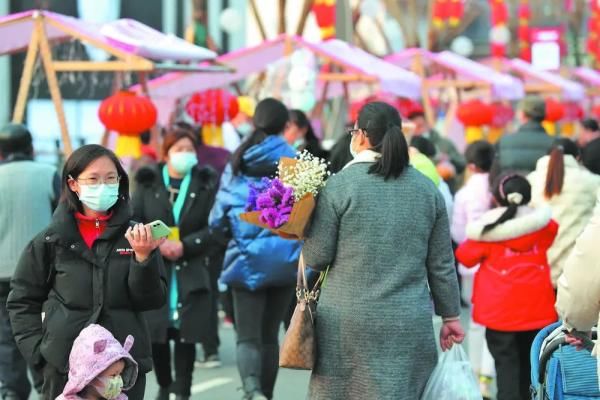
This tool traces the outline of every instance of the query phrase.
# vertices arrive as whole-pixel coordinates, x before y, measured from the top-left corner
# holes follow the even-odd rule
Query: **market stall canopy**
[[[111,50],[128,55],[141,57],[157,61],[165,60],[174,61],[203,61],[215,59],[217,54],[207,49],[194,45],[172,35],[165,34],[139,22],[129,19],[124,19],[101,25],[45,10],[30,10],[0,18],[0,54],[10,54],[26,50],[28,48],[35,25],[35,19],[39,16],[43,17],[46,36],[49,41],[54,42],[66,41],[74,38],[90,43],[106,50]]]
[[[361,82],[371,84],[378,84],[387,92],[403,97],[415,99],[420,97],[421,85],[421,79],[415,74],[411,72],[390,64],[356,47],[335,39],[320,43],[312,43],[296,36],[283,35],[273,40],[266,41],[256,46],[232,52],[218,57],[216,61],[235,68],[235,72],[230,74],[214,73],[209,76],[199,73],[191,74],[169,73],[148,82],[148,88],[152,98],[168,98],[173,99],[189,95],[194,92],[223,87],[246,78],[252,74],[264,71],[268,66],[291,54],[294,49],[305,48],[313,52],[318,56],[329,61],[341,69],[341,73],[325,73],[320,75],[319,79],[330,81],[331,85],[330,90],[335,90],[334,85],[342,86],[342,82]],[[138,85],[133,90],[141,90]]]
[[[588,67],[577,67],[572,70],[572,75],[577,78],[581,81],[588,86],[588,93],[592,95],[600,95],[600,72],[597,71]]]
[[[584,86],[576,82],[563,77],[558,74],[537,69],[531,64],[520,59],[499,59],[490,61],[499,64],[504,71],[518,74],[525,85],[526,92],[533,93],[554,93],[560,95],[565,101],[580,101],[584,99],[586,95]]]
[[[440,75],[434,75],[427,78],[427,83],[433,85],[439,85],[440,81],[450,86],[455,85],[459,82],[465,86],[490,86],[493,98],[504,100],[517,100],[523,98],[524,94],[524,88],[522,82],[518,79],[508,74],[496,71],[490,67],[477,62],[452,52],[446,51],[439,53],[435,53],[422,49],[408,49],[403,51],[393,54],[385,58],[386,61],[398,66],[415,70],[419,68],[419,62],[425,68],[435,64],[453,72],[457,75],[454,80],[444,80]]]

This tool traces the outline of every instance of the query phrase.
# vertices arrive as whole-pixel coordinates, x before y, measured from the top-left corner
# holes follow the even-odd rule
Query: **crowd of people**
[[[484,397],[491,398],[491,383],[496,382],[498,400],[529,399],[531,346],[538,331],[562,317],[566,329],[587,332],[597,323],[600,303],[600,259],[593,243],[600,233],[600,128],[593,118],[582,121],[577,141],[549,136],[544,130],[545,104],[540,98],[525,98],[519,112],[520,128],[494,145],[481,141],[470,144],[462,154],[452,142],[430,127],[420,109],[407,116],[414,128],[405,133],[399,111],[384,102],[366,104],[348,131],[330,151],[324,150],[305,112],[287,109],[282,102],[268,97],[257,104],[246,98],[238,115],[222,130],[228,138],[226,149],[202,144],[200,128],[178,120],[163,132],[161,155],[146,151],[144,164],[129,175],[112,151],[99,145],[83,145],[69,156],[60,175],[54,168],[34,161],[32,136],[24,125],[9,124],[0,130],[0,348],[0,396],[10,400],[27,400],[33,385],[45,400],[102,399],[190,399],[194,365],[219,366],[219,311],[222,307],[236,329],[236,358],[245,399],[272,400],[279,367],[279,339],[282,325],[295,301],[296,270],[301,251],[308,266],[315,271],[329,270],[319,303],[316,336],[318,355],[310,382],[309,399],[419,399],[438,360],[432,315],[443,318],[438,345],[445,351],[466,338],[460,321],[461,307],[470,309],[469,355]],[[278,160],[304,150],[329,161],[333,174],[320,194],[304,242],[289,240],[241,220],[252,185],[276,174]],[[167,238],[154,239],[149,223],[160,220],[171,228]],[[159,386],[158,393],[145,394],[146,374],[153,370]]]

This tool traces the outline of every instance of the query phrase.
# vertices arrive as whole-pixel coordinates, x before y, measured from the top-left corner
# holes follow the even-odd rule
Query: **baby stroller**
[[[547,327],[538,333],[533,343],[531,351],[531,360],[532,400],[581,400],[600,399],[600,392],[598,383],[597,360],[590,354],[595,343],[585,336],[577,336],[584,340],[584,350],[579,351],[573,346],[566,343],[566,334],[562,328],[562,323],[558,322]]]

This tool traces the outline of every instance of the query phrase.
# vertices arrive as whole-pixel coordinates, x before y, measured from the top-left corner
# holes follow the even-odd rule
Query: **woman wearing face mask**
[[[308,266],[321,271],[330,266],[326,285],[322,288],[315,331],[318,353],[310,384],[309,398],[313,400],[419,399],[438,359],[432,321],[433,311],[444,319],[439,339],[443,351],[463,340],[464,334],[459,322],[460,310],[458,284],[456,276],[447,214],[442,196],[431,181],[409,165],[409,151],[397,110],[386,103],[374,102],[363,106],[351,135],[351,150],[355,157],[341,172],[331,177],[319,195],[309,231],[302,251]]]
[[[328,154],[322,149],[319,141],[315,134],[310,121],[304,112],[295,109],[289,111],[290,122],[284,132],[284,136],[289,145],[298,151],[302,151],[306,150],[314,156],[322,158],[327,158]]]
[[[67,378],[69,353],[75,339],[84,327],[90,324],[101,324],[121,343],[130,333],[137,339],[130,353],[139,365],[140,375],[135,385],[129,392],[129,399],[144,399],[145,375],[152,367],[150,339],[142,312],[159,308],[166,302],[166,280],[163,261],[158,248],[163,240],[154,240],[149,227],[140,224],[130,227],[129,180],[117,157],[109,150],[99,145],[86,145],[75,151],[66,162],[62,178],[62,197],[51,224],[33,239],[23,253],[11,282],[11,290],[7,303],[14,335],[20,350],[30,364],[43,370],[44,381],[42,395],[43,400],[53,400],[63,391]]]
[[[278,163],[281,157],[294,157],[294,151],[285,141],[282,134],[288,122],[288,110],[280,101],[268,97],[258,104],[253,118],[255,130],[235,153],[229,166],[225,170],[215,204],[210,216],[210,224],[213,229],[231,238],[227,249],[221,281],[232,288],[237,338],[237,361],[245,395],[244,399],[263,400],[272,398],[278,369],[279,348],[278,336],[284,315],[293,296],[299,250],[299,242],[281,239],[268,230],[240,221],[240,214],[245,211],[250,185],[259,183],[262,178],[276,176]]]
[[[212,169],[198,167],[195,136],[190,130],[175,129],[165,136],[163,144],[163,158],[165,162],[153,167],[146,167],[138,172],[136,179],[138,189],[133,196],[134,215],[136,219],[147,223],[159,219],[171,226],[172,234],[159,248],[166,262],[169,285],[169,296],[167,304],[160,310],[147,313],[152,338],[154,367],[159,387],[158,400],[168,400],[170,392],[174,392],[178,399],[189,399],[190,395],[197,343],[210,341],[214,333],[209,328],[213,324],[211,310],[211,284],[208,267],[211,259],[222,246],[215,241],[208,228],[208,216],[213,204],[218,184],[216,173]],[[170,342],[175,341],[174,352],[175,381],[172,375]],[[217,342],[208,357],[217,357]]]

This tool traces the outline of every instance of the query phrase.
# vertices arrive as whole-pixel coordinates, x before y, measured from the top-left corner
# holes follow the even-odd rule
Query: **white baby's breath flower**
[[[327,169],[327,161],[314,156],[306,150],[298,154],[296,158],[297,162],[294,166],[281,168],[279,175],[283,183],[293,188],[295,200],[298,201],[309,194],[316,196],[321,188],[324,187],[326,177],[331,175]]]

